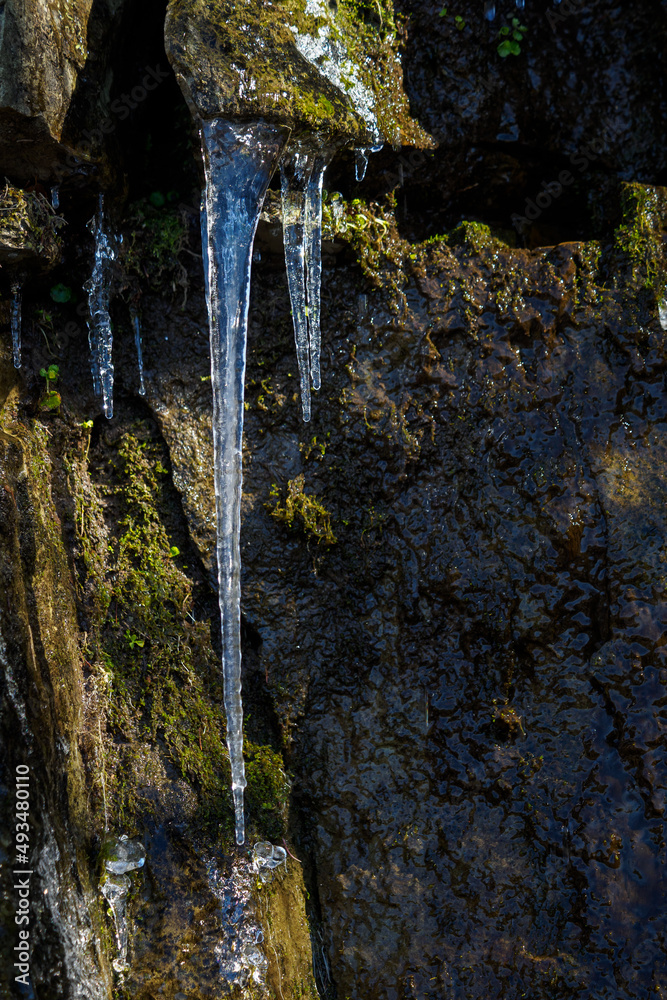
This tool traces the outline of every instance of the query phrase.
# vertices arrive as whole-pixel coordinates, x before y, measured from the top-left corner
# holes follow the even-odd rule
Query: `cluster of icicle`
[[[206,182],[201,209],[202,247],[210,331],[219,597],[222,631],[224,693],[237,844],[245,843],[244,808],[243,714],[241,693],[240,588],[240,513],[242,486],[242,446],[247,329],[253,242],[264,197],[274,171],[280,161],[283,224],[286,267],[295,335],[303,420],[311,420],[311,389],[320,389],[320,315],[322,192],[324,171],[336,148],[302,144],[288,145],[290,129],[259,122],[238,125],[220,119],[202,123],[201,136]],[[91,368],[95,392],[102,397],[103,411],[109,419],[113,413],[112,329],[109,315],[110,269],[115,256],[115,243],[105,223],[103,199],[100,194],[98,212],[88,225],[95,238],[94,268],[86,287],[88,295]],[[137,312],[132,313],[139,366],[140,392],[145,393],[140,321]],[[378,141],[368,150],[357,151],[356,177],[363,180],[369,152],[381,147]]]
[[[311,390],[320,388],[320,313],[322,190],[324,172],[334,150],[326,147],[316,148],[304,144],[288,145],[289,129],[260,122],[238,125],[220,119],[202,123],[201,136],[206,185],[202,200],[202,240],[210,330],[219,599],[221,617],[224,693],[237,844],[245,843],[243,798],[246,783],[243,756],[243,714],[241,694],[240,586],[240,514],[242,483],[242,445],[247,329],[253,242],[263,201],[272,174],[280,161],[284,244],[299,371],[303,419],[308,422],[311,412]]]

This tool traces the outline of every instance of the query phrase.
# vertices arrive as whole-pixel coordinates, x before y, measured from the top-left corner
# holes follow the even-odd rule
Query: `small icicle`
[[[131,316],[135,337],[135,342],[137,353],[137,357],[139,380],[140,385],[139,392],[142,396],[146,394],[144,375],[144,368],[141,324],[139,314],[133,310]]]
[[[59,192],[59,187],[56,185],[51,188],[51,202],[53,209],[57,211],[60,207]]]
[[[485,0],[484,17],[489,21],[493,21],[496,16],[496,5],[494,0]]]
[[[525,5],[525,0],[516,0],[516,7],[519,9],[524,9]]]
[[[303,421],[308,422],[311,416],[310,386],[311,382],[306,274],[306,213],[307,191],[311,177],[314,163],[313,155],[308,151],[298,148],[290,151],[281,164],[281,182],[283,230],[286,266],[292,313],[299,373]]]
[[[330,160],[330,154],[326,152],[315,156],[311,174],[307,188],[305,226],[306,282],[308,313],[308,332],[311,381],[313,389],[319,390],[321,386],[320,354],[321,350],[321,327],[320,323],[321,305],[321,273],[322,193],[324,172]]]
[[[84,286],[88,294],[89,317],[88,324],[91,355],[91,369],[95,394],[102,396],[104,414],[110,419],[113,415],[113,393],[114,371],[112,356],[113,336],[109,313],[110,283],[109,264],[116,257],[111,239],[104,229],[104,217],[103,194],[99,194],[98,214],[88,224],[88,228],[95,236],[95,260],[91,277]]]
[[[13,348],[13,357],[14,365],[17,369],[21,367],[21,306],[22,292],[20,283],[17,282],[12,285],[11,320],[11,325]]]
[[[202,206],[202,243],[211,343],[211,369],[213,396],[213,430],[219,596],[222,632],[222,656],[228,751],[230,759],[237,845],[245,842],[243,797],[246,784],[243,754],[243,712],[241,691],[240,580],[240,517],[242,482],[242,445],[247,327],[253,242],[266,189],[290,130],[261,122],[234,124],[221,119],[203,122],[201,136],[206,182]]]
[[[368,163],[368,149],[355,149],[355,173],[356,181],[360,183],[364,180],[366,174]]]

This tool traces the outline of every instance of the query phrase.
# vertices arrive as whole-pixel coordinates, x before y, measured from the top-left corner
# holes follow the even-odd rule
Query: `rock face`
[[[83,130],[105,118],[111,80],[108,62],[108,50],[124,0],[104,0],[96,5],[90,0],[6,0],[0,12],[0,172],[23,184],[39,181],[52,183],[73,171],[83,161],[100,157],[101,142],[85,143]]]
[[[0,659],[3,675],[3,696],[0,723],[3,749],[1,782],[8,806],[3,835],[13,868],[21,869],[21,858],[28,859],[30,916],[27,926],[31,949],[31,976],[40,996],[84,997],[99,1000],[109,997],[111,978],[102,947],[105,936],[87,851],[87,791],[80,741],[85,719],[81,654],[77,641],[78,624],[70,569],[53,485],[61,473],[54,469],[48,451],[48,432],[39,424],[29,427],[20,420],[20,382],[5,342],[0,351],[0,574],[2,581],[2,603],[0,607]],[[15,825],[17,773],[28,775],[27,851],[19,854]],[[15,996],[13,933],[3,937],[2,993]],[[18,898],[10,879],[5,879],[1,902],[3,927],[14,928]]]
[[[406,89],[413,113],[440,145],[434,160],[403,158],[403,177],[414,226],[418,220],[429,233],[455,223],[462,214],[506,225],[513,213],[524,214],[525,201],[534,198],[566,168],[573,176],[573,183],[542,217],[534,246],[581,237],[609,217],[618,180],[659,178],[667,165],[667,84],[664,58],[667,18],[664,4],[608,4],[603,14],[597,2],[579,2],[557,7],[551,1],[529,3],[521,11],[496,4],[496,20],[486,21],[476,0],[444,6],[437,0],[398,0],[396,7],[408,19],[403,60]],[[497,50],[514,16],[526,27],[518,56],[501,57]],[[387,169],[392,187],[398,182],[396,165],[371,163],[371,169]]]
[[[12,803],[17,766],[30,768],[32,982],[38,1000],[144,1000],[267,1000],[316,994],[326,1000],[569,999],[576,994],[623,1000],[665,995],[665,565],[666,354],[664,101],[658,57],[665,5],[527,4],[521,57],[497,55],[498,30],[470,0],[453,9],[422,0],[409,6],[407,80],[413,108],[442,144],[437,153],[379,153],[362,188],[342,155],[329,171],[324,209],[323,380],[308,428],[301,422],[289,300],[279,248],[279,197],[269,197],[254,266],[246,399],[243,517],[243,652],[249,842],[269,841],[290,851],[267,882],[235,851],[220,679],[214,570],[210,373],[196,190],[186,108],[173,81],[128,104],[127,162],[135,204],[114,206],[124,236],[112,281],[117,416],[107,422],[92,395],[84,315],[92,249],[84,228],[93,191],[63,199],[65,267],[23,287],[23,368],[12,365],[8,282],[0,286],[0,716],[2,792]],[[196,116],[274,116],[301,134],[321,128],[354,145],[369,141],[368,120],[300,51],[296,35],[361,17],[363,46],[394,34],[387,3],[339,3],[336,14],[290,0],[275,19],[267,5],[173,1],[166,28],[170,54]],[[66,37],[55,54],[43,23],[33,31],[46,56],[19,96],[3,98],[4,160],[26,184],[48,179],[109,93],[85,81],[107,80],[115,3],[26,5],[6,0],[3,38],[28,40],[32,15],[60,12]],[[128,972],[114,980],[115,930],[99,890],[106,836],[131,838],[146,864],[127,873]],[[60,254],[39,250],[41,193],[13,187],[4,218],[2,268]],[[557,157],[575,153],[581,138],[588,152],[567,193],[537,196]],[[550,222],[564,204],[589,205],[587,239],[549,241]],[[379,124],[386,136],[418,142],[398,96],[399,123]],[[134,321],[143,329],[146,396],[139,396]],[[0,899],[3,927],[12,927],[17,897],[6,879]],[[238,33],[243,14],[274,59],[264,59]],[[500,221],[498,233],[477,221],[441,225],[450,212]],[[163,54],[127,66],[125,80],[141,80]],[[12,969],[13,936],[4,936],[2,976]],[[3,850],[14,845],[14,816],[5,811]],[[587,140],[599,113],[607,151]],[[544,12],[569,9],[554,35]],[[271,72],[288,97],[271,103]],[[624,135],[633,118],[637,145],[609,140]],[[398,73],[391,38],[384,70]],[[531,224],[511,233],[515,211]],[[9,94],[8,55],[0,73]],[[91,45],[82,63],[75,43]]]
[[[295,0],[277,5],[261,0],[248,0],[240,4],[226,0],[170,0],[165,29],[167,53],[195,118],[261,119],[292,128],[295,137],[315,134],[364,147],[376,144],[381,137],[395,144],[431,145],[431,140],[410,116],[402,85],[402,73],[396,49],[396,33],[391,2],[376,5],[381,24],[365,21],[353,3],[333,4]]]
[[[251,325],[244,471],[243,592],[248,634],[261,637],[258,653],[248,647],[244,690],[269,684],[289,747],[303,851],[312,851],[330,969],[340,995],[368,999],[501,996],[504,981],[544,1000],[591,988],[624,1000],[667,980],[667,960],[660,939],[664,824],[663,684],[665,452],[664,250],[665,190],[625,189],[625,220],[607,244],[568,244],[533,252],[509,249],[475,223],[420,247],[401,242],[388,214],[367,210],[361,256],[367,283],[344,266],[327,273],[323,311],[327,344],[322,397],[313,400],[313,424],[300,426],[286,295],[279,277],[259,276]],[[207,364],[205,340],[184,334],[197,326],[204,302],[195,298],[176,339],[178,359],[152,354],[151,405],[160,420],[195,538],[210,552],[210,449],[201,379]],[[312,517],[274,517],[298,481]],[[311,523],[317,508],[329,516],[337,541],[321,545]],[[156,310],[150,322],[156,348],[175,327]],[[388,258],[376,257],[374,238],[382,232]]]

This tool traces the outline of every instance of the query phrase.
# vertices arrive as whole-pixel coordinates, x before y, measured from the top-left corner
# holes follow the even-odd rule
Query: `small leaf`
[[[61,405],[61,397],[59,393],[55,391],[49,391],[44,397],[42,403],[42,409],[55,410]]]
[[[149,200],[154,207],[159,208],[163,207],[166,201],[165,197],[162,193],[158,191],[154,191],[149,195]]]
[[[51,288],[50,293],[52,299],[57,302],[64,303],[71,301],[73,294],[69,287],[61,283],[59,283]]]
[[[499,55],[503,58],[506,58],[511,53],[510,42],[506,41],[502,41],[499,45],[497,50]]]
[[[521,49],[519,44],[514,41],[509,41],[510,52],[516,56],[520,55]]]
[[[443,7],[439,12],[439,16],[442,17],[446,16],[448,11],[446,7]]]
[[[180,555],[180,550],[175,546],[171,546],[170,551],[170,553],[169,553],[172,558],[177,556]]]
[[[516,31],[513,31],[512,36],[517,42],[521,42],[523,39],[523,34],[519,31],[514,30]]]
[[[508,26],[504,26],[500,29],[499,33],[501,36],[505,36],[509,34],[510,33],[510,29]]]

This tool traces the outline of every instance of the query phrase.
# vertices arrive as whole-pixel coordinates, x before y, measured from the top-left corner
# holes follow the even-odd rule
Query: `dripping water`
[[[110,284],[110,265],[116,256],[112,240],[105,228],[103,195],[99,194],[98,213],[87,224],[95,239],[95,257],[92,275],[83,288],[87,290],[89,312],[88,325],[91,356],[91,370],[95,395],[102,396],[103,410],[108,419],[113,416],[113,393],[114,371],[112,356],[113,336],[109,312]]]
[[[51,202],[53,209],[57,211],[60,207],[59,188],[57,185],[51,188]]]
[[[489,21],[493,21],[496,16],[496,6],[494,0],[485,0],[484,14],[485,18]]]
[[[131,316],[135,339],[135,343],[137,354],[137,360],[139,380],[139,392],[142,396],[146,394],[144,371],[143,349],[141,323],[139,315],[136,311],[132,311]]]
[[[22,297],[21,286],[18,282],[12,285],[11,318],[11,325],[13,349],[13,361],[16,368],[21,368],[21,301]]]
[[[289,134],[288,129],[263,123],[233,124],[219,119],[202,123],[201,138],[206,184],[202,202],[202,241],[210,331],[213,402],[213,429],[219,597],[222,635],[222,660],[228,748],[231,768],[237,845],[245,842],[243,799],[246,782],[243,755],[243,718],[241,694],[240,593],[240,515],[242,480],[242,443],[247,325],[253,241],[266,189]]]
[[[355,149],[355,177],[358,183],[364,180],[366,174],[368,163],[368,149]]]

